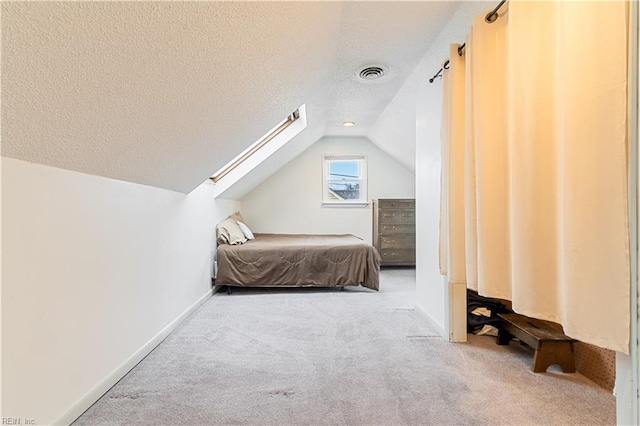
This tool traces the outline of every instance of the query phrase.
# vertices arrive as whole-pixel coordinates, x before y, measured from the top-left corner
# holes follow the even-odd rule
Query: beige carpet
[[[524,425],[588,425],[615,424],[615,398],[578,374],[564,374],[557,370],[542,374],[531,373],[532,352],[513,341],[510,346],[497,346],[492,338],[471,336],[469,344],[451,344],[438,337],[413,310],[415,271],[411,269],[388,269],[382,271],[380,293],[360,288],[350,288],[343,292],[333,289],[236,290],[233,295],[216,294],[134,369],[76,421],[76,425],[112,424],[179,425],[231,424],[274,425],[497,425],[501,424]]]

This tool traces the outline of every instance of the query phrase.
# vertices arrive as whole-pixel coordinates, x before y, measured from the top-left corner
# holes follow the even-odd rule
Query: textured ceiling
[[[366,135],[456,9],[456,2],[2,2],[2,156],[184,192],[188,192],[303,103],[307,105],[308,128],[277,155],[257,169],[249,182],[259,182],[325,134]],[[391,74],[383,84],[362,84],[352,78],[357,68],[370,62],[388,65]],[[348,130],[339,125],[345,119],[354,119],[359,125]],[[247,185],[233,195],[239,197],[252,188]]]
[[[336,59],[334,79],[332,84],[333,97],[326,128],[326,135],[367,135],[373,125],[427,51],[443,27],[455,11],[456,4],[452,2],[351,2],[346,4],[342,12],[339,42]],[[376,80],[370,83],[362,83],[354,78],[356,70],[367,64],[381,64],[388,67],[388,76],[383,76],[381,84]],[[357,125],[351,128],[342,127],[342,122],[349,119],[355,121]]]

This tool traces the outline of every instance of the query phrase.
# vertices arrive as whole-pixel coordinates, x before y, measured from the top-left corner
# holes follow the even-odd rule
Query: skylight
[[[277,136],[293,123],[300,118],[300,111],[297,109],[285,119],[279,123],[266,134],[229,162],[212,175],[211,179],[216,183],[225,176],[231,172]]]
[[[210,179],[214,182],[214,197],[219,198],[236,200],[242,197],[256,185],[278,170],[292,156],[296,155],[295,143],[288,148],[284,148],[291,142],[307,127],[306,107],[303,103],[291,114],[223,167],[218,170]]]

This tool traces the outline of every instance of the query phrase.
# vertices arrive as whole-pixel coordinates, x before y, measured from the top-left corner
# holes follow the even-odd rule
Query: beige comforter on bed
[[[249,286],[298,287],[317,286],[328,287],[361,285],[375,290],[379,289],[379,274],[380,256],[373,246],[352,235],[320,235],[256,234],[256,238],[241,245],[219,245],[217,251],[217,262],[218,268],[216,284],[238,286]]]

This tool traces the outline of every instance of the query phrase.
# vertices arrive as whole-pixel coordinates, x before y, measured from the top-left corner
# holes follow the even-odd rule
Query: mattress
[[[379,276],[380,256],[372,245],[353,235],[314,235],[292,234],[256,234],[254,239],[240,245],[220,244],[217,250],[217,270],[216,284],[236,286],[301,287],[336,287],[360,285],[375,290],[379,289]]]

